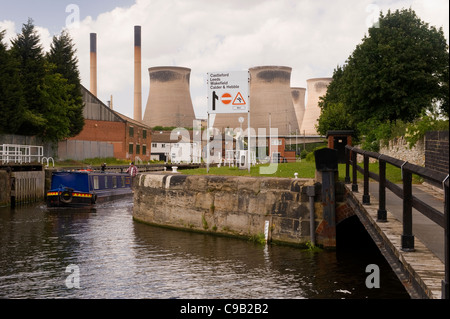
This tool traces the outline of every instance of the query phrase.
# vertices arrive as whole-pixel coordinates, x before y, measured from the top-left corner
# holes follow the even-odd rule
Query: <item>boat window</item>
[[[113,176],[112,179],[112,184],[113,188],[117,188],[117,180],[116,176]]]
[[[123,175],[121,178],[121,186],[123,187],[127,186],[125,184],[125,178]]]
[[[106,176],[104,177],[105,185],[105,189],[108,188],[108,177]]]
[[[98,176],[93,176],[94,188],[94,189],[98,190],[96,189],[99,189],[99,180]]]

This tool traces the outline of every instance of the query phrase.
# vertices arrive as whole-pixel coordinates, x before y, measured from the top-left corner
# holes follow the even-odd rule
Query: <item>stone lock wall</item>
[[[135,220],[154,225],[190,230],[243,237],[263,236],[266,222],[269,221],[269,240],[276,242],[295,244],[305,244],[310,241],[310,223],[309,198],[306,192],[306,186],[315,186],[315,216],[316,244],[326,246],[329,241],[326,233],[320,233],[323,228],[321,194],[321,185],[309,179],[266,178],[260,177],[208,176],[192,176],[156,173],[139,175],[136,181],[133,216]]]

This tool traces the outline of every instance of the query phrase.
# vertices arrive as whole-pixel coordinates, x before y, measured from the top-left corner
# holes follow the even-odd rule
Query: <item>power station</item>
[[[135,59],[134,82],[134,120],[138,121],[142,121],[142,75],[141,68],[142,70],[141,53],[141,26],[135,26],[135,44],[134,49]]]
[[[295,133],[297,135],[302,132],[301,131],[301,125],[302,125],[305,112],[305,104],[306,92],[306,88],[293,87],[292,89],[291,87],[291,93],[295,111],[298,125],[299,125],[299,131]]]
[[[190,77],[191,69],[182,67],[164,66],[149,68],[150,82],[150,89],[143,122],[150,127],[160,126],[169,127],[192,127],[195,115],[190,93]]]
[[[256,134],[258,128],[266,129],[267,135],[270,128],[278,128],[278,135],[284,135],[295,134],[299,129],[299,127],[292,98],[290,85],[292,68],[284,66],[257,66],[249,69],[250,73],[250,92],[251,104],[250,102],[251,127],[254,128]],[[213,127],[223,131],[226,128],[235,128],[239,127],[239,115],[217,114],[214,123]],[[248,127],[246,116],[242,127]]]
[[[301,133],[309,135],[318,135],[317,131],[315,127],[320,116],[321,112],[319,105],[320,98],[326,94],[328,85],[332,82],[332,78],[315,78],[307,80],[307,100],[305,112],[301,126]]]
[[[307,88],[291,87],[291,78],[292,68],[285,66],[257,66],[249,69],[250,77],[250,125],[254,130],[253,134],[258,134],[258,129],[264,129],[267,135],[270,128],[278,128],[278,136],[299,135],[318,135],[315,126],[320,115],[319,98],[325,95],[332,78],[315,78],[307,80]],[[190,128],[196,118],[190,92],[190,81],[191,69],[186,67],[172,66],[160,66],[148,68],[150,84],[145,114],[142,109],[142,32],[140,26],[134,26],[134,96],[133,119],[148,127],[183,127]],[[239,127],[248,128],[247,117],[240,114],[216,114],[212,126],[223,133],[227,127],[234,129]],[[97,37],[96,33],[90,33],[90,92],[97,97]]]
[[[97,96],[97,34],[95,33],[91,33],[90,36],[90,92],[95,96]]]

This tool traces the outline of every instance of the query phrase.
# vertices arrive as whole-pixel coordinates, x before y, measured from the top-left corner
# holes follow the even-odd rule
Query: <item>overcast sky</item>
[[[89,89],[89,33],[97,33],[98,71],[98,97],[106,103],[113,94],[115,110],[133,118],[134,93],[134,25],[142,25],[142,51],[143,115],[147,101],[150,83],[147,68],[158,66],[175,66],[191,68],[191,94],[197,118],[206,118],[206,72],[246,70],[255,66],[271,65],[288,66],[292,68],[291,87],[306,87],[306,79],[321,77],[331,77],[337,65],[342,65],[360,42],[381,11],[385,13],[390,9],[412,8],[422,20],[434,26],[443,28],[448,44],[449,26],[449,0],[189,0],[13,0],[0,0],[0,30],[7,30],[6,43],[20,33],[22,25],[30,16],[38,28],[44,49],[48,51],[52,36],[58,34],[67,27],[76,45],[82,84]]]

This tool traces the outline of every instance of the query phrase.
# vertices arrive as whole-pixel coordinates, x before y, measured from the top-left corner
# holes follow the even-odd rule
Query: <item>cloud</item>
[[[6,44],[9,48],[11,45],[11,41],[17,37],[18,32],[21,32],[22,25],[20,26],[18,31],[16,29],[17,27],[14,21],[5,20],[0,22],[0,31],[6,31],[5,36],[3,40],[4,44]],[[42,47],[44,52],[48,52],[52,41],[52,36],[49,30],[47,28],[36,26],[35,27],[36,32],[40,39],[40,43]]]
[[[3,39],[3,43],[7,45],[9,47],[12,39],[15,37],[16,37],[15,24],[13,21],[7,20],[3,20],[5,21],[0,21],[0,31],[5,31],[5,35]]]
[[[87,17],[70,31],[77,48],[82,82],[89,89],[89,34],[94,31],[98,37],[98,94],[100,99],[107,102],[113,94],[115,109],[128,116],[133,117],[134,41],[134,25],[142,25],[142,60],[143,106],[144,112],[150,87],[147,68],[166,65],[191,68],[191,94],[197,117],[206,117],[206,72],[227,70],[242,70],[261,65],[279,65],[293,67],[291,86],[306,87],[306,79],[331,76],[337,65],[342,65],[367,32],[370,22],[378,16],[378,12],[412,7],[420,18],[433,25],[443,28],[448,39],[448,0],[338,0],[334,1],[288,0],[245,0],[210,1],[198,0],[183,1],[173,0],[137,0],[135,4],[126,8],[117,8],[94,17]],[[47,40],[51,36],[39,29]],[[8,26],[7,31],[13,27],[6,22]]]

